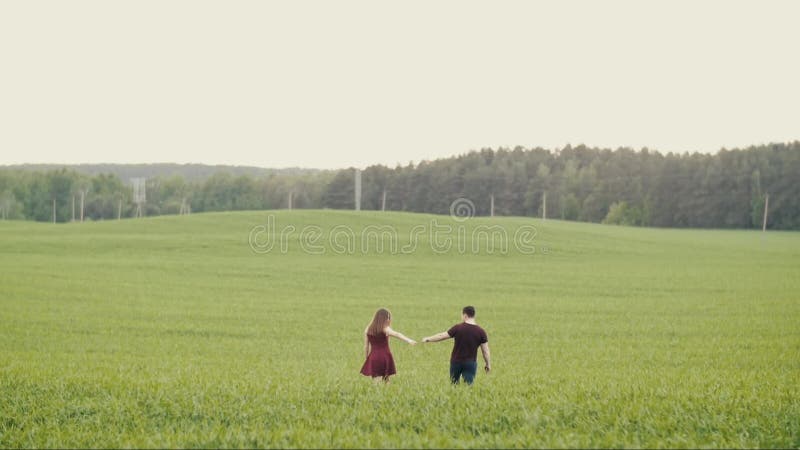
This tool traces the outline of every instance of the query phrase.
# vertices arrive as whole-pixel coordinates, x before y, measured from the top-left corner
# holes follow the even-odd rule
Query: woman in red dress
[[[372,321],[365,330],[364,336],[366,360],[361,369],[361,374],[372,377],[374,381],[382,380],[388,384],[390,376],[396,374],[396,370],[394,361],[388,345],[388,337],[391,336],[402,340],[414,346],[417,342],[396,331],[392,330],[390,326],[391,322],[391,313],[386,309],[382,308],[377,310]]]

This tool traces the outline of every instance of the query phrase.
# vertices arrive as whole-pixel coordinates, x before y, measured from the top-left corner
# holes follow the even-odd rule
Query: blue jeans
[[[469,361],[467,362],[451,362],[450,367],[450,377],[453,384],[458,384],[461,376],[464,380],[469,386],[473,383],[477,370],[477,361]]]

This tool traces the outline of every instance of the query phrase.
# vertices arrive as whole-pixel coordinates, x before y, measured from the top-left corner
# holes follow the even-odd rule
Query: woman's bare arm
[[[436,342],[444,340],[451,338],[451,336],[445,331],[425,338],[424,337],[423,342]]]
[[[387,328],[383,331],[385,332],[387,336],[391,336],[402,340],[408,343],[408,344],[415,345],[417,342],[394,330],[389,327],[385,327]]]
[[[365,354],[365,358],[368,358],[370,353],[371,348],[366,331],[365,330],[364,336]]]

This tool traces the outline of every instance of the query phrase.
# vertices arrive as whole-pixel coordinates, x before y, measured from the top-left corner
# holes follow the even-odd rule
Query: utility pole
[[[767,220],[768,216],[768,208],[769,196],[767,192],[765,199],[765,204],[764,211],[762,228],[762,232],[766,231]]]
[[[75,197],[73,194],[72,199],[72,222],[76,221],[75,220]]]
[[[135,217],[139,218],[143,217],[144,213],[143,206],[146,201],[146,178],[140,178],[132,178],[131,180],[133,184],[133,199],[137,206]]]
[[[492,192],[490,199],[490,217],[494,217],[495,198],[493,193]]]
[[[117,220],[121,220],[122,202],[122,201],[120,198],[118,201],[118,215]]]
[[[546,192],[547,191],[543,192],[542,209],[542,219],[545,220],[546,220],[547,214],[546,215],[547,209],[546,210],[547,202],[546,204],[547,195],[546,197]]]
[[[84,210],[86,190],[82,188],[81,192],[80,205],[80,221],[84,223]]]
[[[288,209],[291,210],[292,210],[293,204],[292,206],[293,200],[293,191],[289,191],[288,196]]]
[[[382,198],[381,211],[385,211],[386,201],[386,197],[387,193],[385,188],[383,189]]]
[[[52,217],[54,225],[56,222],[56,200],[54,197],[53,202]]]
[[[355,169],[355,187],[354,191],[355,210],[360,212],[361,208],[361,173],[360,169]]]

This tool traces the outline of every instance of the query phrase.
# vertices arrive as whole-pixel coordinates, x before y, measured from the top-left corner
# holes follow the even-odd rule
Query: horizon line
[[[788,145],[800,142],[800,138],[786,141],[772,141],[753,144],[743,147],[727,147],[723,146],[715,150],[709,151],[690,150],[682,151],[665,151],[645,146],[637,148],[626,146],[609,147],[591,146],[582,143],[574,145],[567,143],[563,147],[547,148],[539,146],[527,147],[520,145],[513,146],[483,147],[479,149],[473,149],[448,156],[437,157],[430,159],[410,160],[405,163],[397,162],[393,165],[385,163],[374,163],[362,164],[357,166],[352,164],[343,166],[327,168],[300,166],[266,166],[238,163],[186,162],[171,161],[149,162],[38,162],[0,163],[0,168],[11,168],[17,166],[82,166],[105,165],[129,166],[138,165],[195,165],[211,167],[215,166],[264,169],[281,171],[286,170],[333,171],[376,166],[393,167],[417,166],[424,162],[432,162],[457,158],[466,155],[488,149],[494,152],[501,151],[513,151],[520,147],[523,151],[544,150],[550,153],[557,153],[567,148],[573,149],[583,147],[595,150],[606,151],[631,150],[639,154],[646,149],[649,153],[658,153],[666,156],[670,154],[691,155],[697,154],[710,155],[715,155],[722,151],[745,151],[754,147],[764,147],[777,144]]]

